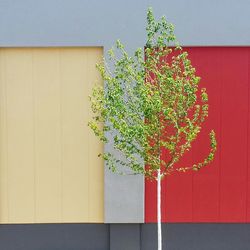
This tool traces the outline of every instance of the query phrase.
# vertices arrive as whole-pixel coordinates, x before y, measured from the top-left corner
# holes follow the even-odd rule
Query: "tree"
[[[157,181],[157,210],[158,232],[158,250],[162,250],[161,221],[161,179],[175,171],[184,172],[191,170],[198,170],[207,165],[213,160],[217,144],[214,130],[210,132],[211,149],[204,160],[191,166],[176,167],[176,164],[186,151],[190,150],[192,143],[200,132],[202,124],[208,115],[208,96],[205,88],[199,89],[200,78],[195,73],[195,69],[188,58],[188,53],[183,50],[176,41],[173,25],[167,22],[164,16],[157,22],[150,7],[147,13],[147,42],[144,49],[140,48],[135,51],[133,56],[129,56],[122,43],[118,40],[115,47],[109,51],[109,65],[105,59],[103,63],[96,65],[104,81],[104,87],[100,85],[94,87],[93,92],[90,97],[92,110],[94,115],[92,121],[89,122],[89,126],[102,141],[111,145],[112,151],[105,152],[101,155],[106,162],[108,167],[114,172],[125,174],[123,170],[130,169],[133,174],[143,174],[147,177]]]

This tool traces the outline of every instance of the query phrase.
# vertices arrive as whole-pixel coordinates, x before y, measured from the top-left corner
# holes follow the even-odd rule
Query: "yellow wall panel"
[[[103,187],[98,183],[102,183],[102,176],[104,175],[103,171],[102,162],[101,158],[97,157],[96,152],[102,152],[102,145],[97,139],[93,133],[88,133],[89,149],[89,156],[90,162],[93,167],[89,168],[89,172],[88,179],[93,181],[89,181],[89,191],[92,195],[89,198],[89,205],[91,209],[89,209],[89,216],[90,220],[96,222],[100,221],[103,217],[104,205],[104,193],[101,200],[99,194],[103,192]],[[92,84],[91,77],[96,71],[94,58],[96,58],[91,55],[95,54],[98,58],[98,52],[88,50],[86,59],[87,57],[86,63],[89,67],[87,78],[88,87],[87,89],[89,95],[91,94]],[[86,100],[88,106],[86,110],[88,110],[88,117],[92,116],[91,115],[90,102]]]
[[[0,180],[0,223],[41,223],[64,222],[103,222],[103,161],[97,157],[97,152],[102,151],[103,145],[92,134],[86,124],[91,115],[88,96],[94,83],[101,80],[94,65],[102,59],[102,48],[1,48],[0,53]]]
[[[62,96],[64,100],[62,108],[62,118],[63,122],[62,133],[63,140],[62,144],[63,160],[63,174],[62,179],[64,188],[63,205],[63,218],[74,222],[81,221],[88,221],[89,207],[88,201],[89,199],[89,192],[88,185],[89,181],[88,176],[89,168],[94,167],[89,165],[89,158],[88,151],[89,145],[88,136],[89,132],[86,128],[84,121],[84,115],[86,111],[87,92],[86,91],[88,85],[86,83],[88,80],[86,76],[89,67],[86,63],[86,55],[83,57],[80,49],[75,49],[62,54],[61,55],[62,83]],[[73,206],[76,202],[79,206]],[[79,133],[75,133],[75,131],[79,131]],[[75,196],[71,196],[73,192]]]
[[[52,221],[59,222],[61,221],[61,202],[62,198],[61,169],[61,125],[61,111],[60,82],[59,57],[59,51],[56,49],[51,49],[41,50],[33,50],[34,99],[35,131],[35,160],[36,204],[36,221],[48,222]]]
[[[8,223],[9,221],[8,217],[9,213],[8,208],[9,208],[8,199],[8,179],[7,156],[7,132],[6,109],[6,93],[5,66],[5,54],[3,50],[0,50],[0,82],[1,80],[0,89],[0,143],[0,198],[1,196],[0,205],[0,214],[1,222],[4,223]]]
[[[32,88],[32,74],[29,73],[32,71],[32,59],[31,54],[19,49],[14,49],[5,54],[5,85],[6,111],[6,125],[7,141],[5,146],[7,149],[8,185],[8,197],[9,213],[8,218],[9,222],[15,222],[20,223],[32,220],[34,220],[34,170],[33,166],[34,162],[33,127],[33,111]],[[21,80],[25,78],[25,82]]]

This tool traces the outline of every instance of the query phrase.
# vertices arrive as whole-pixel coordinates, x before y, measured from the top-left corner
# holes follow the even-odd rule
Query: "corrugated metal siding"
[[[0,223],[30,223],[61,222],[103,222],[103,161],[97,157],[97,152],[102,151],[103,147],[87,126],[87,122],[91,116],[88,96],[94,83],[101,80],[94,64],[100,61],[103,53],[102,48],[1,48],[0,53],[0,200]]]
[[[208,152],[209,141],[208,136],[210,129],[214,128],[216,132],[219,145],[217,154],[213,163],[201,171],[182,174],[177,173],[164,180],[162,184],[162,205],[163,221],[174,222],[249,222],[250,218],[249,216],[250,210],[248,194],[249,194],[249,163],[248,159],[249,155],[249,97],[250,47],[190,47],[185,49],[189,52],[191,60],[202,80],[201,85],[206,86],[209,96],[209,103],[210,105],[209,116],[196,142],[194,142],[192,150],[186,154],[180,163],[187,165],[202,159]],[[156,184],[146,181],[145,212],[145,222],[156,222]]]

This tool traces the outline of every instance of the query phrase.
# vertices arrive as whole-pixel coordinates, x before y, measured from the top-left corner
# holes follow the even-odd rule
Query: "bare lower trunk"
[[[161,221],[161,171],[159,168],[157,171],[157,215],[158,237],[158,250],[162,250],[162,238]]]

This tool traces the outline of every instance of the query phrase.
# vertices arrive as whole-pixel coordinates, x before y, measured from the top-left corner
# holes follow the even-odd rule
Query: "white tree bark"
[[[158,237],[158,250],[162,250],[162,238],[161,221],[161,171],[159,168],[157,171],[157,221]]]

